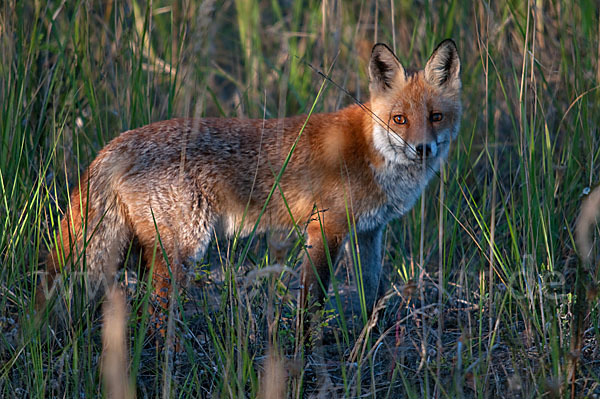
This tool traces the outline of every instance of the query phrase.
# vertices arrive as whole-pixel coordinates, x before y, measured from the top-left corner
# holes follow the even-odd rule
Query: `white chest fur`
[[[399,164],[395,162],[387,160],[385,167],[381,170],[374,171],[376,179],[386,196],[386,200],[383,205],[371,209],[359,216],[358,222],[358,226],[359,231],[367,231],[376,229],[386,224],[391,220],[404,214],[410,210],[439,166],[435,166],[430,164],[425,165],[416,163],[409,164],[405,163]],[[439,158],[436,162],[439,164]]]

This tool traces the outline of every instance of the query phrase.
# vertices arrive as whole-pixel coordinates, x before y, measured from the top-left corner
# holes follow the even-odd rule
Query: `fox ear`
[[[405,71],[400,62],[389,47],[383,43],[374,44],[369,65],[370,91],[384,91],[392,87],[392,84],[397,77],[403,80],[405,79]]]
[[[439,86],[445,85],[449,85],[453,87],[460,88],[460,62],[457,49],[454,41],[450,39],[443,40],[433,52],[425,67],[425,77],[431,84]]]

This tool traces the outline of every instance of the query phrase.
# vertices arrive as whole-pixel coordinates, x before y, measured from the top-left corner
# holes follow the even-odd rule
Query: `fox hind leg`
[[[160,334],[164,336],[167,310],[172,296],[174,284],[180,285],[184,282],[185,272],[182,267],[189,259],[202,257],[210,242],[214,228],[214,215],[209,202],[205,200],[197,200],[192,202],[196,206],[182,210],[180,205],[187,202],[177,203],[166,212],[157,207],[153,212],[152,221],[146,221],[135,226],[136,234],[142,250],[147,272],[151,272],[151,277],[154,295],[154,304],[151,310],[154,326]]]

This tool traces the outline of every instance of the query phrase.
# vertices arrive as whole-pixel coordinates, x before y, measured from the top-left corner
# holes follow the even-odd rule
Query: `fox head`
[[[459,57],[455,43],[448,39],[440,43],[430,57],[424,69],[414,72],[407,71],[392,51],[384,44],[377,44],[373,47],[369,67],[371,106],[373,113],[373,144],[389,162],[404,164],[426,163],[435,167],[447,155],[450,141],[456,137],[460,123],[461,111],[460,93],[461,89]]]

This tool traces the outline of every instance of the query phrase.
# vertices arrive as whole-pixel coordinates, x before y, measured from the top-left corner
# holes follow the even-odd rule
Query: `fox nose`
[[[425,158],[431,157],[436,155],[437,151],[437,147],[435,143],[421,143],[417,145],[416,144],[415,149],[416,153],[418,157],[422,159]]]

